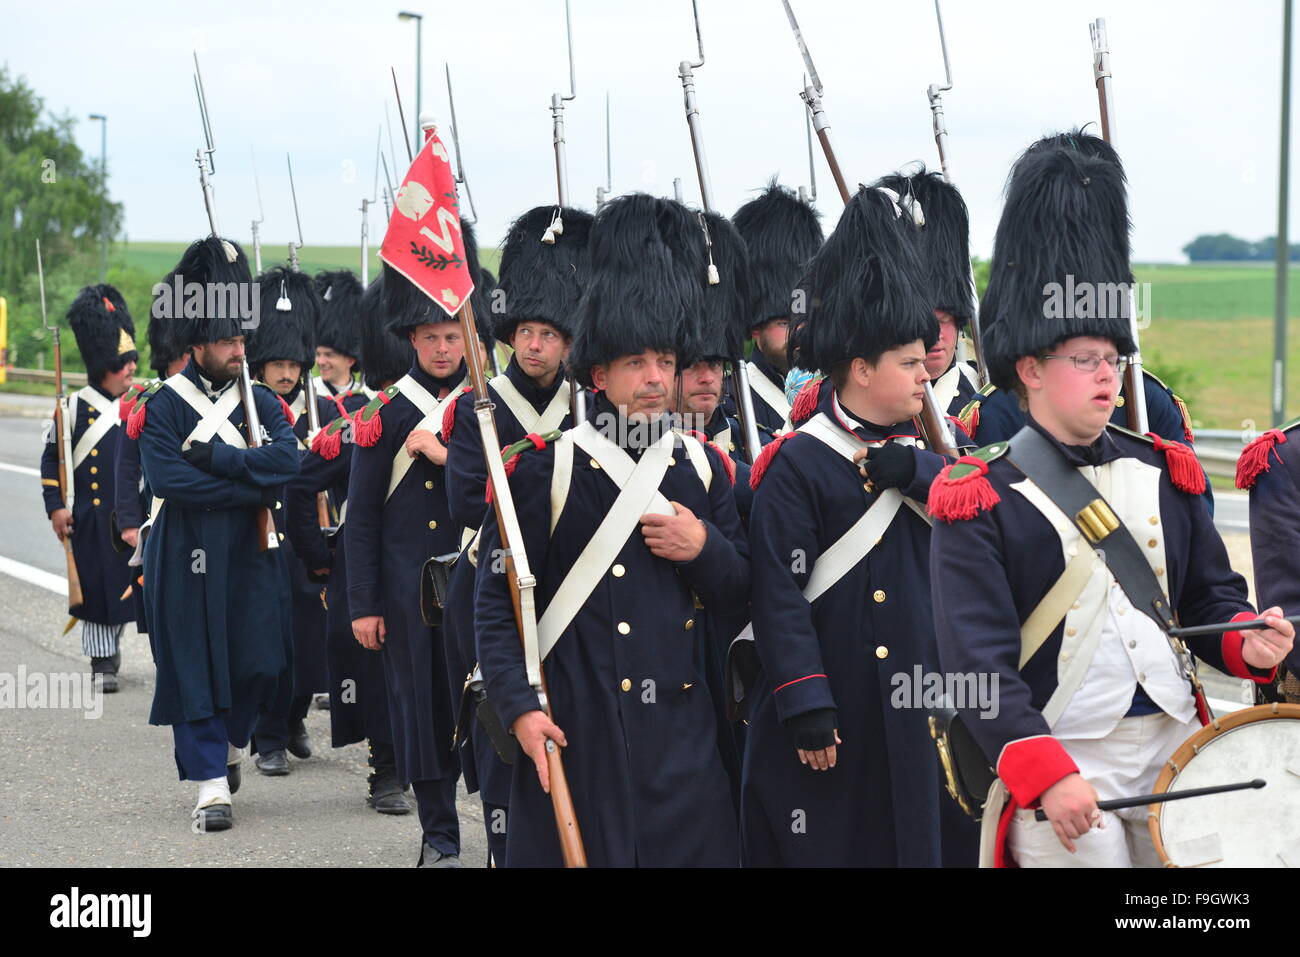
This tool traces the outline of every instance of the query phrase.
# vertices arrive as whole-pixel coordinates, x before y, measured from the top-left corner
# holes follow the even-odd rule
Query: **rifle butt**
[[[586,868],[587,863],[576,813],[564,768],[559,746],[548,741],[547,760],[550,784],[550,791],[565,868]]]
[[[68,604],[70,613],[75,613],[84,603],[84,598],[78,570],[71,542],[69,537],[65,537],[64,542],[68,588]]]
[[[331,527],[329,502],[327,493],[323,492],[318,492],[316,497],[318,525],[322,529]]]

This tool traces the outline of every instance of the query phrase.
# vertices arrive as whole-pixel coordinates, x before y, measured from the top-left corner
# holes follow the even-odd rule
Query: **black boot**
[[[92,675],[102,675],[102,693],[116,693],[119,689],[117,675],[117,664],[120,659],[117,655],[110,657],[91,657]]]
[[[393,815],[410,814],[411,806],[398,779],[394,752],[391,744],[385,742],[371,741],[369,761],[372,771],[368,778],[369,792],[367,803],[379,813]]]
[[[290,724],[287,747],[289,752],[299,759],[309,759],[312,755],[309,736],[303,720],[299,720]]]

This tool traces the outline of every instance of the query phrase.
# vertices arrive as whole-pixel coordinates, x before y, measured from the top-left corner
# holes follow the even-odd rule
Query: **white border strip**
[[[12,471],[17,473],[36,477],[40,477],[40,473],[38,469],[23,466],[0,462],[0,470]]]
[[[21,562],[0,556],[0,573],[5,574],[55,593],[66,597],[68,593],[67,581],[62,577],[34,567]]]

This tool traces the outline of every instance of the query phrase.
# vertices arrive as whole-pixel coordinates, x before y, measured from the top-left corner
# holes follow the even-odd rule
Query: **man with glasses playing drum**
[[[985,352],[995,384],[1018,394],[1028,414],[1024,430],[958,461],[935,480],[928,503],[936,521],[931,551],[935,620],[943,669],[958,674],[993,672],[1000,693],[996,708],[957,710],[998,775],[985,807],[981,863],[1026,866],[1153,866],[1158,862],[1143,806],[1103,812],[1097,802],[1149,793],[1164,762],[1208,718],[1186,648],[1167,634],[1169,627],[1254,620],[1244,579],[1229,567],[1226,550],[1199,498],[1206,480],[1191,450],[1179,443],[1108,426],[1126,361],[1136,348],[1128,315],[1128,218],[1122,169],[1067,143],[1029,149],[1012,173],[982,309]],[[1293,645],[1294,629],[1276,606],[1263,613],[1268,627],[1186,639],[1192,654],[1235,677],[1266,682]]]

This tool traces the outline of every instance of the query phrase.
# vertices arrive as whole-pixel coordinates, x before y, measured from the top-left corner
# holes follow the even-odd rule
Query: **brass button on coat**
[[[286,538],[285,537],[284,533],[276,533],[278,534],[278,538],[281,542],[282,541]]]
[[[424,487],[429,490],[433,489],[434,483],[430,480],[425,480]]]
[[[96,456],[99,454],[99,450],[97,448],[93,448],[90,452],[91,457],[92,456]]]
[[[593,457],[590,461],[590,467],[595,470],[600,470],[600,466],[598,462]]]
[[[90,473],[93,474],[97,474],[98,470],[96,466],[91,466],[90,469]]]
[[[96,506],[100,505],[100,500],[99,498],[95,498],[93,499],[92,500],[92,504]]]
[[[886,593],[882,590],[876,590],[873,594],[873,600],[877,603],[883,603],[886,599]]]
[[[624,678],[621,683],[621,689],[625,692],[631,691],[632,683],[630,679]]]
[[[622,577],[625,575],[626,571],[625,567],[621,564],[615,564],[612,566],[611,573],[616,577]]]
[[[428,526],[431,531],[437,528],[437,523],[434,519],[428,522]]]
[[[620,634],[625,636],[630,634],[631,628],[630,624],[624,621],[617,624],[617,629]]]
[[[694,626],[694,619],[687,619],[684,625],[684,630],[691,630]]]
[[[92,490],[96,490],[100,487],[99,486],[97,482],[92,482],[91,484],[91,488]]]
[[[1151,548],[1156,548],[1158,544],[1158,539],[1153,538],[1148,541],[1148,546]]]
[[[889,651],[887,647],[882,645],[876,647],[875,652],[877,658],[882,660],[888,657]]]

